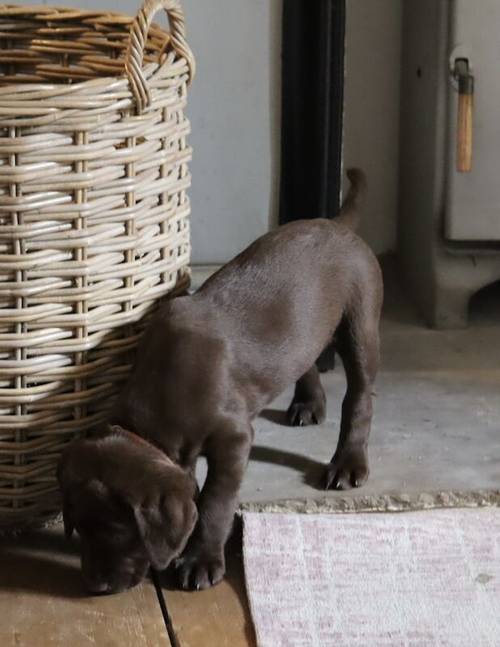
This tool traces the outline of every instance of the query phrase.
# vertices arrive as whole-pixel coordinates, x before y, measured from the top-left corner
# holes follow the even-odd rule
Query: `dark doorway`
[[[282,125],[280,208],[280,223],[303,218],[333,217],[338,210],[340,197],[341,177],[344,68],[345,0],[284,0],[283,21]]]

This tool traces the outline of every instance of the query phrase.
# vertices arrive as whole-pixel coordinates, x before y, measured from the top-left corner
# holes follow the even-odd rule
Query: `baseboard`
[[[202,265],[191,265],[191,288],[193,291],[197,289],[214,273],[221,267],[221,264],[206,264]]]

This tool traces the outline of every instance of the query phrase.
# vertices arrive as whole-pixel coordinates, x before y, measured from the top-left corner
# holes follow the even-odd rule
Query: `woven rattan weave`
[[[191,152],[185,140],[190,127],[184,115],[187,88],[194,73],[194,60],[185,39],[183,14],[177,0],[147,0],[136,17],[42,6],[0,6],[0,527],[19,527],[44,520],[59,509],[54,467],[65,443],[104,420],[126,374],[144,319],[162,296],[186,288],[189,281],[188,168]],[[170,33],[150,23],[155,13],[163,7],[169,16]]]

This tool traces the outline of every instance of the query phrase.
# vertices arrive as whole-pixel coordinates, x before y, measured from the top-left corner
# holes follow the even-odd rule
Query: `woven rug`
[[[259,513],[245,513],[243,545],[246,585],[259,647],[500,647],[500,508],[438,510],[392,514],[388,513],[314,515]]]

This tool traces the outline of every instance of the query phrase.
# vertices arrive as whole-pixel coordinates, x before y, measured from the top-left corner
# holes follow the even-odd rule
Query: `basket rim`
[[[67,18],[72,15],[76,18],[79,16],[91,17],[104,16],[111,16],[125,18],[124,25],[128,22],[132,23],[135,17],[124,12],[111,10],[101,10],[81,9],[60,5],[29,5],[7,4],[0,4],[0,16],[15,16],[39,14],[47,14],[51,15],[55,11],[62,15],[51,17],[51,20],[57,21],[59,19]],[[168,34],[163,27],[159,26],[161,30]]]
[[[108,10],[103,11],[97,10],[73,8],[60,5],[24,5],[0,4],[0,31],[3,19],[21,17],[40,16],[40,22],[46,21],[47,23],[80,18],[82,22],[91,18],[98,18],[101,24],[121,22],[124,27],[128,27],[127,31],[130,39],[137,17],[120,11]],[[38,81],[34,83],[21,81],[0,86],[0,99],[23,92],[53,92],[67,88],[69,94],[83,92],[90,87],[96,90],[104,90],[115,84],[125,82],[133,99],[140,104],[132,83],[125,58],[123,62],[123,67],[120,74],[98,76],[69,84],[64,82],[50,81]],[[194,74],[190,61],[179,53],[173,43],[172,29],[168,30],[156,22],[151,22],[150,26],[165,36],[163,46],[158,51],[158,60],[144,64],[141,71],[145,80],[152,79],[158,71],[162,68],[166,58],[173,53],[173,64],[183,60],[187,63],[187,80],[189,85]]]

